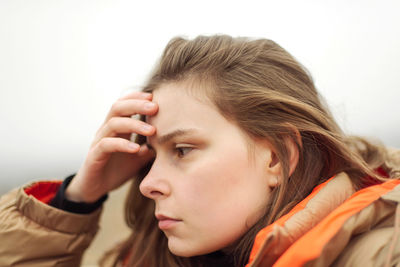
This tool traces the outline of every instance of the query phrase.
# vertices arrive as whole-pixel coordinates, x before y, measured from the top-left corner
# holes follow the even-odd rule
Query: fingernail
[[[150,96],[151,94],[152,93],[146,92],[141,91],[140,93],[144,96]]]
[[[139,146],[137,143],[131,142],[128,144],[128,147],[132,149],[136,149],[140,147]]]
[[[154,108],[155,104],[151,102],[147,102],[149,103],[145,103],[144,108],[145,106],[145,109],[149,110]]]
[[[151,131],[153,127],[151,125],[145,124],[141,126],[143,130],[149,132],[147,131]]]

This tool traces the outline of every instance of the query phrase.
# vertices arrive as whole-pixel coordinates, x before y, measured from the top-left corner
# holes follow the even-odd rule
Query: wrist
[[[67,189],[74,178],[74,175],[71,175],[64,180],[56,195],[49,204],[54,207],[62,210],[74,213],[83,214],[87,214],[92,212],[99,208],[102,204],[108,197],[107,193],[101,197],[96,201],[89,201],[82,198],[78,195],[74,195],[73,192],[74,187],[70,187],[70,194],[72,191],[72,196],[69,197],[74,200],[67,199],[66,194]]]
[[[70,201],[75,202],[86,202],[81,192],[79,192],[78,188],[80,187],[76,186],[76,180],[73,179],[67,187],[65,191],[65,198]]]
[[[93,192],[86,192],[82,191],[82,187],[79,183],[79,178],[75,177],[70,183],[67,187],[65,191],[65,198],[70,201],[78,203],[88,203],[88,204],[97,202],[100,199],[104,196],[104,194],[100,194],[100,195],[92,193]]]

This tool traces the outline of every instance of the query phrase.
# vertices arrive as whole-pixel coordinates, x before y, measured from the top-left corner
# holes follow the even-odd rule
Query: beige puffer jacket
[[[395,180],[390,183],[371,188],[364,192],[354,192],[346,174],[342,173],[314,190],[310,196],[298,205],[285,217],[260,231],[255,240],[249,263],[245,266],[363,266],[400,266],[400,180]],[[46,191],[54,191],[58,184],[52,182],[36,182],[12,191],[0,198],[0,266],[21,266],[40,267],[55,266],[62,267],[79,266],[83,253],[93,239],[98,229],[98,224],[102,208],[88,215],[75,214],[59,210],[46,204]],[[393,171],[391,175],[400,175],[400,150],[392,153],[391,161],[386,163]],[[114,266],[114,261],[112,257],[102,265],[105,267]],[[27,188],[33,188],[41,194],[27,194]],[[355,209],[354,205],[360,208]]]

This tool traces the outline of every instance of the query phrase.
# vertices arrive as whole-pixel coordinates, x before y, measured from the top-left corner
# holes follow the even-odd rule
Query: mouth
[[[156,214],[155,216],[159,222],[158,223],[158,227],[162,230],[167,230],[172,228],[178,224],[178,223],[182,221],[182,220],[174,218],[169,217],[162,214]]]

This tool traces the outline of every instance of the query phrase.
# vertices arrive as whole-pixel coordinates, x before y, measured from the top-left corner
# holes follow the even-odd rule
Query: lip
[[[182,220],[174,218],[169,217],[162,214],[156,214],[155,216],[159,222],[158,221],[158,226],[161,230],[165,230],[170,229],[177,225],[178,223],[182,221]]]

